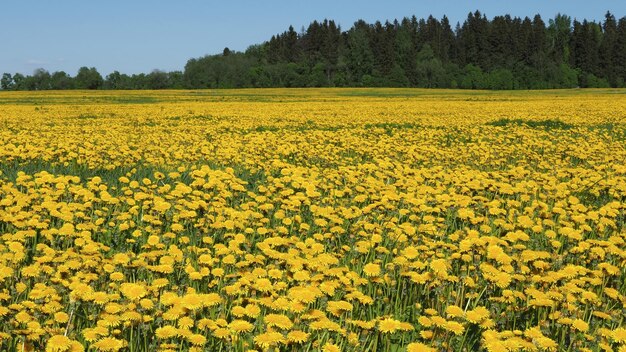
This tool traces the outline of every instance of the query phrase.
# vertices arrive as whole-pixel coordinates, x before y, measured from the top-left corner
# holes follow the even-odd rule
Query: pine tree
[[[531,61],[531,65],[539,71],[542,72],[546,69],[546,50],[547,46],[546,37],[546,27],[544,22],[539,14],[534,16],[532,23],[532,32],[529,43],[529,49],[531,53],[530,59]]]
[[[614,70],[618,81],[616,83],[618,86],[623,87],[626,85],[626,17],[622,17],[618,22],[617,31],[617,37],[613,51],[614,57],[613,55]]]
[[[454,59],[454,50],[453,50],[455,39],[454,34],[450,25],[448,18],[444,15],[441,20],[440,24],[440,28],[439,50],[438,49],[439,55],[438,57],[444,64],[450,62],[450,60]]]
[[[572,26],[570,17],[559,13],[554,18],[549,20],[547,35],[548,49],[549,58],[556,64],[569,63],[570,57],[570,44],[569,42],[572,30],[571,27]]]
[[[486,68],[490,67],[490,60],[491,48],[489,47],[488,36],[489,22],[485,16],[478,11],[469,14],[467,19],[463,24],[459,34],[460,38],[459,38],[461,49],[464,53],[463,56],[464,60],[459,63],[463,66],[470,63],[474,64],[482,68]]]
[[[347,39],[346,62],[350,76],[353,82],[362,82],[364,76],[371,76],[374,68],[374,57],[370,45],[369,36],[370,38],[370,26],[365,22],[361,20],[356,22],[352,28],[347,32]]]
[[[333,81],[333,75],[338,63],[341,40],[341,31],[340,27],[336,25],[334,21],[323,20],[322,29],[322,33],[323,33],[320,50],[322,59],[325,66],[327,78],[329,83]]]
[[[394,65],[393,29],[392,25],[388,22],[383,26],[382,23],[377,21],[374,25],[373,29],[370,33],[370,42],[375,64],[374,68],[376,72],[374,73],[384,77],[389,74]]]
[[[599,51],[599,58],[600,72],[602,76],[607,78],[610,83],[613,87],[617,86],[617,80],[618,76],[615,68],[618,63],[614,59],[615,55],[614,50],[616,49],[617,41],[617,23],[615,17],[608,11],[605,16],[605,20],[602,26],[603,33],[601,42],[598,49]]]
[[[401,67],[410,83],[415,83],[415,67],[417,55],[416,47],[413,43],[413,34],[415,30],[412,27],[411,21],[407,18],[404,18],[401,24],[399,24],[396,32],[394,46],[394,61]]]

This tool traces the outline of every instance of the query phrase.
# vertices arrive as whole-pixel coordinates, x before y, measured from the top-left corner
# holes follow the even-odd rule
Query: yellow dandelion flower
[[[152,281],[151,286],[158,289],[162,288],[168,285],[169,284],[169,280],[165,278],[160,278]]]
[[[139,303],[140,307],[147,310],[151,309],[154,307],[154,303],[152,300],[143,298],[145,299],[141,299]]]
[[[54,314],[54,318],[55,322],[63,324],[68,322],[69,318],[69,316],[67,313],[63,312],[58,312]]]
[[[445,324],[444,328],[449,331],[453,332],[456,335],[461,335],[465,330],[464,326],[461,323],[453,321],[449,321]]]
[[[92,299],[94,303],[101,305],[105,304],[109,302],[109,297],[107,293],[106,292],[102,292],[98,291],[100,292],[94,292],[92,296]]]
[[[151,246],[155,246],[159,244],[161,239],[159,238],[161,237],[154,235],[150,235],[147,240],[147,244]]]
[[[621,343],[626,343],[626,328],[618,328],[614,330],[613,330],[610,335],[612,339],[616,342]]]
[[[438,315],[438,314],[437,310],[436,310],[432,308],[428,308],[423,311],[428,315],[433,316]]]
[[[251,318],[256,318],[260,315],[261,311],[261,308],[258,306],[254,304],[250,304],[245,307],[245,315]]]
[[[69,352],[84,352],[84,347],[80,342],[76,341],[71,341],[71,346],[69,350]]]
[[[188,329],[194,326],[194,321],[192,318],[188,317],[183,317],[178,320],[178,327],[181,329]]]
[[[420,316],[418,319],[418,323],[423,326],[425,327],[429,327],[433,325],[432,320],[428,317],[424,316]]]
[[[467,320],[468,321],[475,324],[478,324],[484,320],[489,317],[490,314],[488,309],[484,307],[477,307],[474,309],[466,312],[465,316]]]
[[[114,272],[109,275],[109,276],[112,281],[123,281],[124,279],[124,274],[119,272]]]
[[[288,338],[289,342],[301,344],[307,341],[310,335],[311,334],[298,330],[292,330],[294,331],[290,331],[287,335],[287,340]]]
[[[322,351],[323,352],[340,352],[341,350],[338,346],[329,342],[328,342],[323,346]]]
[[[189,341],[192,345],[197,346],[201,346],[205,344],[206,342],[206,337],[202,335],[198,334],[190,334],[192,335],[186,337],[187,341]]]
[[[120,291],[124,296],[132,301],[136,301],[144,297],[147,293],[146,288],[142,285],[134,283],[124,283],[120,285]]]
[[[401,322],[393,319],[391,318],[387,318],[380,321],[379,320],[378,328],[381,332],[386,333],[393,333],[398,330],[401,329]]]
[[[105,312],[106,312],[110,314],[117,314],[123,311],[124,307],[121,305],[117,303],[112,302],[107,304],[106,304],[104,308]]]
[[[288,294],[289,298],[303,303],[308,304],[315,302],[317,298],[321,296],[321,291],[317,291],[311,287],[297,287],[290,289]]]
[[[436,352],[436,349],[428,346],[422,343],[410,343],[407,347],[407,352]]]
[[[236,317],[243,317],[245,314],[245,308],[241,306],[238,305],[231,308],[231,314]]]
[[[223,301],[220,295],[216,293],[210,293],[208,294],[204,294],[200,296],[202,301],[202,305],[205,307],[211,307],[219,304]]]
[[[269,292],[273,290],[273,286],[270,280],[266,278],[260,278],[254,283],[253,288],[259,291],[264,292]]]
[[[492,340],[490,341],[485,341],[484,344],[488,352],[508,352],[509,348],[505,345],[505,343],[499,340]]]
[[[112,352],[121,350],[127,346],[127,342],[123,340],[116,339],[111,337],[106,337],[94,343],[94,344],[91,346],[100,351],[110,351]]]
[[[353,307],[353,305],[348,302],[344,301],[328,301],[327,304],[327,311],[331,312],[332,315],[339,316],[342,312],[347,311],[352,311]]]
[[[212,333],[216,338],[225,339],[226,339],[231,335],[231,331],[229,329],[225,328],[216,328]]]
[[[558,349],[559,345],[553,340],[547,337],[543,336],[538,338],[535,341],[538,347],[549,351],[553,351]]]
[[[295,272],[293,276],[294,280],[299,281],[309,281],[310,279],[310,275],[308,271],[304,270],[300,270],[296,272]]]
[[[47,340],[46,347],[46,352],[61,352],[68,351],[72,346],[71,341],[68,337],[61,335],[54,335]]]
[[[505,288],[509,286],[512,280],[512,278],[510,274],[503,272],[499,272],[495,278],[496,285],[500,288],[504,289]]]
[[[178,335],[178,330],[176,327],[169,325],[155,329],[155,336],[160,339],[168,339],[174,337]]]
[[[171,231],[175,232],[176,233],[182,232],[184,230],[184,226],[183,225],[178,223],[175,223],[171,225]]]
[[[381,271],[380,264],[369,263],[364,266],[363,271],[363,272],[366,276],[371,277],[380,275]]]
[[[451,305],[446,308],[446,314],[451,317],[463,317],[465,313],[462,308],[459,307],[454,305]]]
[[[419,334],[422,339],[428,340],[432,339],[434,335],[433,331],[427,330],[421,330]]]
[[[233,320],[228,326],[230,327],[229,328],[238,333],[245,332],[250,332],[254,329],[254,325],[247,321],[243,320]]]
[[[189,293],[191,294],[187,294],[180,298],[180,305],[186,309],[194,311],[199,309],[203,307],[204,305],[204,296],[199,294],[193,293]]]
[[[284,344],[286,341],[285,337],[281,333],[277,332],[270,332],[272,331],[255,336],[254,339],[254,343],[264,349],[269,349],[270,347],[277,346],[280,344]]]
[[[23,292],[27,289],[27,285],[21,282],[20,282],[15,285],[15,288],[18,293],[22,293]]]
[[[402,255],[408,259],[412,260],[413,259],[417,258],[417,257],[419,254],[418,249],[412,246],[409,246],[402,250]]]
[[[441,327],[445,327],[447,323],[447,320],[444,318],[440,316],[432,316],[430,319],[435,326]]]
[[[587,332],[589,328],[589,324],[584,321],[580,319],[576,319],[572,322],[572,326],[577,330],[581,332]]]
[[[33,319],[27,312],[22,310],[15,315],[15,321],[17,321],[19,323],[25,324]]]
[[[269,314],[264,317],[264,322],[265,322],[267,326],[271,326],[286,330],[290,329],[293,325],[292,321],[286,316],[285,315],[273,314]]]
[[[411,331],[415,329],[413,325],[411,323],[405,322],[401,322],[400,324],[400,328],[398,329],[405,331]]]

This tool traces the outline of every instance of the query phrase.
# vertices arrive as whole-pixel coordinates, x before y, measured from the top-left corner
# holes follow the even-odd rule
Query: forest
[[[522,18],[503,15],[490,18],[476,10],[462,22],[452,25],[447,17],[419,19],[414,16],[392,21],[370,23],[360,20],[344,31],[334,20],[315,21],[297,31],[291,26],[260,44],[251,45],[243,53],[226,48],[220,53],[188,60],[183,70],[170,72],[157,70],[147,73],[129,75],[115,71],[103,77],[94,67],[81,67],[75,76],[62,71],[51,73],[44,69],[36,69],[32,75],[4,73],[0,81],[1,90],[124,89],[178,89],[276,87],[398,87],[492,89],[496,90],[527,89],[626,87],[626,17],[617,18],[608,11],[601,22],[574,19],[562,13],[546,21],[540,15]]]

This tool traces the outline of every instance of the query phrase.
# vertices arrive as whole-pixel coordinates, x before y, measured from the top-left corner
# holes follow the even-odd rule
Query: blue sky
[[[259,43],[293,25],[298,31],[315,19],[334,19],[344,28],[348,28],[358,19],[374,22],[414,15],[421,19],[431,14],[438,18],[447,15],[453,24],[466,18],[468,13],[478,9],[489,17],[508,13],[514,16],[533,16],[539,12],[546,21],[560,11],[577,19],[601,20],[608,9],[618,18],[626,16],[626,0],[587,1],[579,0],[538,0],[522,1],[488,0],[478,1],[446,0],[361,1],[329,0],[300,1],[296,0],[255,1],[249,0],[212,1],[188,0],[171,1],[149,0],[111,0],[101,1],[79,0],[19,0],[0,3],[1,24],[0,33],[0,72],[18,72],[30,74],[38,67],[52,71],[63,70],[74,76],[80,66],[95,67],[104,75],[116,70],[126,73],[150,72],[155,69],[169,70],[182,70],[188,58],[217,53],[227,46],[234,50],[245,50],[249,45]]]

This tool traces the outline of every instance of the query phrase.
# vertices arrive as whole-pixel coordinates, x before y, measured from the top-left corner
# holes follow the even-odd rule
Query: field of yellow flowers
[[[626,351],[626,90],[587,90],[528,92],[470,92],[404,89],[267,89],[259,90],[124,92],[0,92],[0,351],[524,351]]]

